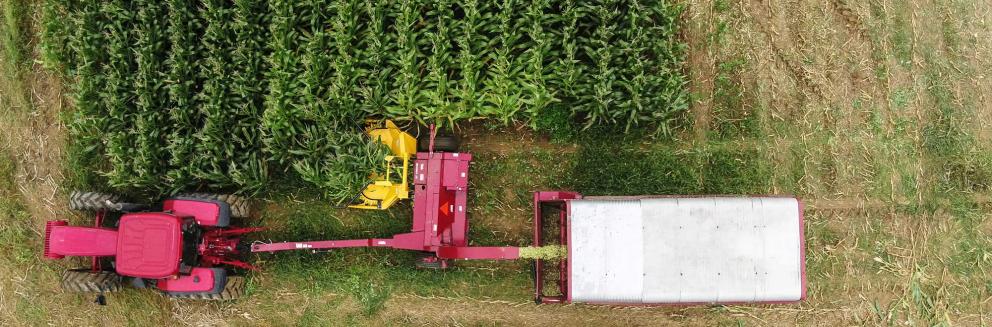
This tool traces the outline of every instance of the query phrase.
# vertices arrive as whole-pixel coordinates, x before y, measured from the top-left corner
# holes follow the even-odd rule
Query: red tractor
[[[70,197],[70,209],[96,212],[94,227],[70,226],[66,220],[55,220],[46,222],[44,252],[45,258],[60,259],[68,256],[91,257],[90,267],[65,271],[62,277],[62,286],[67,291],[100,293],[96,302],[104,304],[103,293],[116,291],[126,284],[140,288],[156,288],[169,297],[197,299],[228,300],[237,298],[244,293],[245,279],[234,274],[235,270],[254,270],[253,266],[240,260],[240,256],[251,251],[240,240],[241,236],[262,228],[239,228],[231,225],[232,218],[247,218],[249,211],[248,202],[234,195],[188,194],[165,200],[159,208],[124,202],[118,196],[92,192],[73,192]]]

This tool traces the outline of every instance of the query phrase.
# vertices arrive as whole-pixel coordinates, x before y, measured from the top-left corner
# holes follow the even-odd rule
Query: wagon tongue
[[[400,234],[388,239],[361,239],[294,242],[266,243],[256,243],[251,246],[251,252],[275,252],[297,250],[312,250],[310,251],[344,248],[369,247],[383,247],[399,249],[424,251],[429,250],[436,253],[437,257],[443,259],[459,259],[463,260],[472,259],[509,260],[521,258],[519,247],[505,247],[443,246],[432,248],[424,248],[413,238],[407,236],[411,234]]]

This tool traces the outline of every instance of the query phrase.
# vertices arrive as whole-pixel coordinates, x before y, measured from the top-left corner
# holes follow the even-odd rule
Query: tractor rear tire
[[[235,300],[244,296],[246,289],[246,280],[241,276],[228,276],[223,290],[219,293],[214,294],[208,293],[165,293],[169,298],[182,299],[205,300]]]
[[[230,207],[232,218],[248,218],[250,215],[250,202],[246,199],[237,195],[227,194],[199,193],[183,193],[177,195],[177,197],[186,198],[207,200],[220,201],[227,203]]]
[[[434,151],[439,152],[457,152],[459,148],[459,139],[454,136],[445,135],[445,136],[437,135],[434,140]],[[430,143],[430,137],[422,137],[417,140],[417,147],[419,152],[425,152],[429,151]]]
[[[71,292],[115,292],[121,290],[123,283],[123,278],[115,273],[110,271],[100,271],[94,272],[87,269],[77,269],[75,270],[68,270],[63,273],[61,283],[64,290]]]
[[[71,210],[92,211],[106,210],[111,211],[120,211],[125,203],[122,200],[121,196],[113,194],[96,192],[86,192],[74,191],[70,194],[69,201],[69,206]]]

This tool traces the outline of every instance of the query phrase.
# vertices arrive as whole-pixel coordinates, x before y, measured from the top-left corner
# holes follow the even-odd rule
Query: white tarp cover
[[[571,301],[576,302],[599,303],[700,303],[798,301],[802,297],[803,271],[801,217],[798,200],[784,197],[706,197],[702,198],[659,198],[598,200],[594,199],[572,200],[570,204],[570,267]]]

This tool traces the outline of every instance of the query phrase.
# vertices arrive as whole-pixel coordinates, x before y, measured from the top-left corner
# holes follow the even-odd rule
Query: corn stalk
[[[553,63],[554,79],[554,87],[558,92],[561,102],[571,104],[577,102],[582,93],[580,82],[584,75],[586,66],[579,58],[579,19],[584,16],[583,7],[578,6],[575,0],[564,0],[560,5],[561,10],[560,23],[560,32],[555,36],[560,42],[556,47],[559,51]]]
[[[165,180],[170,188],[168,193],[174,193],[196,184],[192,163],[197,140],[194,136],[202,122],[199,106],[196,96],[199,92],[202,80],[198,74],[200,68],[199,61],[203,51],[199,39],[203,32],[203,22],[197,14],[197,0],[169,0],[168,31],[171,48],[168,61],[169,70],[166,81],[169,94],[169,124],[170,128],[166,143],[170,155]]]
[[[200,77],[204,81],[201,92],[197,96],[203,116],[203,123],[196,135],[197,140],[194,161],[194,175],[201,180],[206,181],[211,187],[222,188],[234,184],[228,173],[229,160],[240,155],[231,137],[232,113],[236,112],[235,98],[231,89],[234,85],[232,78],[234,68],[231,54],[234,50],[235,40],[233,30],[233,10],[225,0],[205,0],[201,12],[202,18],[205,23],[205,28],[202,40],[204,47]]]
[[[40,36],[41,40],[40,48],[41,60],[45,68],[59,73],[67,77],[75,66],[76,57],[70,46],[74,16],[70,16],[69,12],[79,10],[78,5],[75,1],[65,0],[44,0],[41,5],[42,20]]]
[[[358,75],[359,62],[355,56],[359,53],[354,45],[359,34],[359,2],[354,0],[339,0],[330,7],[336,8],[336,17],[319,23],[332,26],[331,35],[333,42],[333,54],[328,58],[333,72],[328,92],[329,102],[333,107],[329,109],[330,119],[340,122],[359,122],[365,117],[359,106],[360,94]]]
[[[451,41],[450,36],[453,17],[450,0],[435,0],[432,5],[428,17],[432,25],[427,26],[426,38],[430,46],[430,53],[426,61],[426,77],[424,82],[423,97],[426,101],[423,106],[416,108],[416,117],[423,122],[431,122],[441,124],[453,122],[452,103],[450,96],[451,82],[449,78],[449,73],[451,62],[450,47]]]
[[[455,59],[459,76],[456,88],[453,92],[457,101],[449,119],[454,121],[476,117],[483,114],[483,95],[481,88],[486,58],[488,54],[489,45],[483,35],[486,22],[482,14],[487,8],[477,0],[465,0],[459,3],[464,12],[464,16],[459,22],[458,36],[454,40],[459,49],[458,53]]]
[[[505,124],[509,124],[524,106],[523,92],[519,84],[522,67],[518,63],[515,53],[520,46],[519,42],[521,37],[519,22],[514,16],[517,4],[514,0],[502,0],[494,6],[498,11],[495,15],[495,22],[491,27],[491,34],[496,35],[493,41],[494,50],[490,54],[487,78],[483,84],[487,107],[483,111],[483,115],[491,117]]]
[[[107,58],[104,46],[106,41],[100,22],[103,14],[100,2],[95,0],[81,0],[74,18],[67,18],[74,30],[67,41],[67,46],[75,59],[69,76],[76,81],[71,87],[73,101],[75,106],[69,126],[69,161],[72,166],[89,167],[93,170],[103,170],[106,156],[103,138],[108,120],[106,111],[102,101],[101,91],[105,89],[105,79],[102,69]],[[82,172],[73,172],[75,181],[81,187],[91,187],[106,182],[98,182],[99,175]],[[43,39],[44,43],[52,39]]]
[[[133,178],[129,186],[141,189],[156,188],[164,185],[159,181],[166,171],[167,153],[164,146],[167,127],[166,111],[168,104],[168,91],[165,82],[167,40],[165,21],[161,19],[168,13],[166,3],[152,0],[150,1],[136,1],[137,15],[133,32],[135,37],[134,48],[136,70],[133,88],[135,103],[133,134],[136,150],[131,153]]]
[[[134,9],[126,1],[114,0],[102,4],[103,17],[100,21],[105,23],[104,35],[107,39],[107,59],[104,64],[103,73],[105,84],[101,97],[106,108],[105,114],[108,119],[103,132],[105,134],[106,154],[110,163],[110,170],[104,172],[111,186],[117,188],[126,188],[132,186],[135,180],[133,173],[133,152],[136,148],[135,139],[132,128],[136,119],[136,111],[134,106],[133,79],[135,70],[134,54],[131,47],[134,43],[132,27]]]
[[[295,138],[299,133],[301,111],[299,107],[300,97],[299,91],[302,87],[299,76],[304,72],[300,56],[300,41],[302,36],[296,27],[302,23],[303,7],[293,0],[271,0],[269,4],[269,10],[272,14],[269,27],[271,53],[268,58],[269,69],[266,75],[268,82],[268,93],[265,100],[265,109],[262,120],[265,148],[271,160],[286,166],[291,160],[292,151],[296,148]]]
[[[266,57],[267,50],[265,45],[269,38],[267,30],[269,16],[265,13],[266,3],[261,0],[234,0],[233,19],[230,27],[234,35],[234,49],[231,56],[233,70],[230,77],[229,93],[234,97],[233,106],[227,107],[227,142],[234,148],[234,155],[228,155],[227,174],[240,191],[251,192],[260,190],[268,180],[268,166],[263,150],[263,135],[258,126],[264,111],[264,92],[267,88],[267,82],[264,77],[267,70]]]
[[[393,39],[386,29],[387,9],[390,2],[382,1],[365,1],[363,7],[364,13],[365,29],[360,29],[361,37],[357,41],[359,52],[359,67],[357,73],[359,80],[359,92],[363,101],[359,104],[366,115],[382,117],[386,115],[386,109],[389,99],[389,92],[392,88],[391,67],[386,62],[393,50]]]
[[[558,100],[554,91],[549,87],[549,83],[554,80],[554,76],[550,74],[547,64],[551,55],[553,41],[550,34],[546,29],[545,25],[550,25],[553,21],[545,12],[550,6],[550,2],[546,0],[532,0],[525,13],[523,19],[529,41],[527,49],[522,55],[524,68],[522,74],[522,87],[525,94],[526,111],[528,119],[532,122],[531,126],[534,126],[533,121],[550,105]]]
[[[390,60],[390,64],[396,72],[394,88],[391,95],[392,100],[386,110],[389,115],[398,118],[412,118],[419,108],[425,105],[422,71],[421,67],[422,55],[419,48],[419,43],[421,31],[419,27],[421,4],[416,0],[399,0],[394,26],[396,47],[395,53]]]
[[[616,124],[614,108],[618,99],[615,82],[617,78],[616,74],[618,69],[615,62],[617,51],[614,41],[614,37],[617,27],[616,19],[619,14],[619,2],[615,0],[605,0],[589,7],[596,25],[595,30],[585,41],[584,50],[585,54],[590,60],[590,77],[586,79],[580,88],[583,93],[577,100],[576,110],[582,112],[585,116],[585,128],[589,128],[595,124]]]
[[[670,129],[671,123],[679,114],[688,111],[689,97],[687,90],[688,80],[683,70],[687,45],[681,41],[678,35],[679,19],[684,9],[683,5],[677,5],[669,4],[663,1],[651,1],[643,6],[649,14],[650,20],[644,28],[646,32],[645,47],[650,54],[645,70],[646,78],[646,93],[651,97],[645,101],[648,108],[655,108],[643,119],[647,123],[654,122],[658,134],[665,135],[673,134]]]

